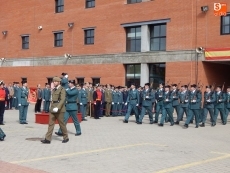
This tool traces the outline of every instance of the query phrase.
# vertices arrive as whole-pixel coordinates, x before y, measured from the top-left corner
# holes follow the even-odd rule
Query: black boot
[[[199,126],[201,127],[205,127],[205,124],[203,123]]]

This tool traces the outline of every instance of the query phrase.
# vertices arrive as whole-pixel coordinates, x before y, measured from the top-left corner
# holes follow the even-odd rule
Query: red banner
[[[36,103],[37,99],[37,88],[33,87],[31,87],[30,89],[29,87],[29,92],[28,101],[31,103]]]

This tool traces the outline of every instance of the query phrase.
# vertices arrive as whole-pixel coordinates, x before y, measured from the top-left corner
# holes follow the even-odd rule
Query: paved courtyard
[[[82,135],[76,137],[73,124],[68,124],[67,127],[69,134],[70,141],[65,144],[61,143],[62,137],[57,137],[54,133],[51,144],[46,145],[41,143],[39,139],[44,138],[48,125],[35,124],[35,117],[33,112],[34,104],[29,106],[28,121],[29,125],[20,125],[18,122],[18,111],[14,110],[7,110],[5,113],[5,126],[1,126],[7,136],[4,142],[0,142],[0,172],[3,173],[42,173],[46,172],[53,173],[147,173],[162,173],[175,172],[173,173],[206,172],[219,173],[230,172],[230,120],[226,126],[221,125],[220,120],[216,127],[212,127],[207,123],[205,128],[194,129],[195,125],[190,125],[188,129],[182,129],[183,123],[171,127],[169,123],[163,127],[159,127],[155,124],[150,126],[147,115],[142,125],[135,125],[134,116],[130,117],[130,122],[127,124],[122,123],[123,117],[105,117],[100,120],[90,119],[86,122],[81,122]],[[56,125],[54,131],[57,131],[59,125]]]

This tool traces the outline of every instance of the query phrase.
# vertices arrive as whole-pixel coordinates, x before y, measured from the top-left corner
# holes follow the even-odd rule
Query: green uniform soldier
[[[202,122],[203,123],[199,126],[201,127],[205,127],[205,123],[207,118],[207,114],[209,113],[211,118],[211,122],[213,125],[214,121],[213,122],[214,118],[214,103],[216,102],[216,98],[214,93],[211,90],[212,86],[208,85],[207,87],[206,85],[206,91],[204,93],[204,97],[203,110],[203,114],[202,112],[203,117],[201,118]]]
[[[18,89],[18,93],[16,94],[18,94],[17,99],[18,97],[19,114],[19,120],[20,124],[29,124],[26,122],[28,109],[29,104],[28,99],[29,92],[27,86],[27,82],[28,81],[24,80],[22,82],[22,87]]]
[[[226,97],[225,108],[225,112],[226,120],[227,120],[230,110],[230,86],[228,86],[227,89]],[[227,124],[227,121],[226,122]]]
[[[115,87],[115,89],[112,93],[112,115],[113,117],[118,115],[119,109],[118,111],[119,106],[118,108],[119,104],[119,99],[120,95],[118,90],[119,88],[120,87]]]
[[[65,88],[66,90],[68,87],[68,74],[66,73],[62,73],[63,78],[61,80],[61,86]]]
[[[220,113],[223,126],[224,125],[226,125],[227,119],[226,120],[225,109],[225,103],[226,99],[225,94],[221,91],[222,87],[223,86],[217,86],[216,91],[216,101],[214,105],[214,121],[212,125],[213,126],[217,125],[216,124],[217,118],[219,113]]]
[[[147,111],[149,116],[150,124],[153,124],[153,115],[152,110],[153,104],[151,103],[155,102],[155,96],[154,92],[150,89],[150,83],[146,83],[145,85],[145,89],[142,92],[142,107],[140,116],[139,120],[140,121],[136,123],[138,124],[142,124],[142,121],[145,115],[147,109]]]
[[[177,115],[177,119],[179,119],[180,104],[179,101],[179,90],[177,88],[177,84],[173,84],[172,87],[172,89],[171,94],[173,98],[172,103],[172,113],[173,113],[175,109]]]
[[[174,124],[172,108],[173,96],[170,91],[169,92],[170,87],[171,86],[167,85],[165,86],[165,90],[163,94],[163,106],[161,120],[160,119],[160,124],[157,125],[159,126],[163,126],[164,124],[165,119],[167,115],[169,116],[169,120],[171,125],[169,126],[173,126]]]
[[[110,84],[107,84],[106,87],[107,87],[105,91],[105,95],[106,109],[105,114],[107,117],[110,116],[111,107],[112,101],[112,92]]]
[[[195,120],[196,124],[195,128],[198,128],[199,126],[199,120],[200,110],[200,106],[202,98],[201,93],[196,89],[197,85],[196,84],[192,84],[194,85],[191,85],[191,89],[189,97],[189,116],[188,116],[184,126],[184,128],[188,128],[188,125],[193,117],[193,115],[195,116]]]
[[[64,114],[66,110],[65,106],[66,92],[64,88],[60,85],[61,80],[59,77],[55,77],[53,78],[54,88],[52,94],[52,100],[50,109],[49,120],[48,131],[44,140],[41,140],[42,143],[46,144],[50,144],[52,135],[56,119],[58,122],[60,127],[63,134],[63,139],[62,143],[67,143],[69,140],[65,123],[64,122]]]
[[[67,124],[68,119],[71,117],[73,121],[76,131],[75,137],[81,135],[81,130],[79,122],[77,116],[78,109],[77,102],[76,103],[78,96],[79,98],[79,91],[76,89],[75,84],[75,80],[70,80],[69,83],[69,88],[66,89],[66,111],[64,115],[64,123]],[[59,136],[63,136],[61,129],[59,127],[59,131],[54,133],[57,134]]]
[[[155,119],[154,123],[158,123],[158,119],[160,112],[160,110],[162,114],[163,108],[163,92],[164,94],[163,88],[164,84],[163,83],[159,83],[159,90],[158,88],[155,94],[156,102],[156,108]]]

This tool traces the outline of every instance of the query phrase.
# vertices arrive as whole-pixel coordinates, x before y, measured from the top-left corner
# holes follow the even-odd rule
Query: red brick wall
[[[37,67],[39,66],[31,67],[17,67],[11,68],[5,67],[1,67],[1,71],[0,78],[2,80],[6,83],[17,81],[17,82],[21,82],[21,77],[27,77],[28,83],[30,87],[34,87],[38,84],[44,85],[47,81],[46,77],[61,76],[61,73],[66,72],[67,72],[69,76],[69,80],[76,79],[77,76],[85,77],[85,82],[92,82],[91,76],[92,77],[101,77],[101,84],[105,84],[109,83],[115,85],[124,85],[125,83],[125,69],[123,65],[121,64],[99,64],[95,65],[80,65],[58,66],[45,66]]]
[[[8,30],[7,37],[0,36],[0,57],[4,57],[8,58],[15,57],[31,57],[54,56],[61,56],[65,53],[69,53],[74,55],[87,54],[101,54],[125,52],[126,46],[126,37],[124,29],[120,24],[123,23],[162,19],[171,18],[171,22],[168,23],[167,30],[167,50],[178,50],[193,49],[198,46],[209,47],[229,47],[229,43],[230,35],[224,36],[220,36],[220,17],[213,16],[213,6],[214,0],[199,0],[196,5],[195,1],[176,0],[172,1],[170,0],[163,1],[157,0],[133,4],[124,4],[125,0],[96,0],[96,7],[91,9],[85,9],[85,1],[65,0],[64,13],[54,14],[54,0],[47,1],[47,0],[22,0],[18,1],[5,1],[0,7],[0,18],[1,20],[0,31]],[[87,27],[95,27],[95,45],[84,45],[84,33],[82,29]],[[53,31],[64,30],[64,46],[60,48],[53,48]],[[30,34],[30,50],[21,50],[21,34]],[[200,7],[204,5],[208,5],[210,10],[205,14],[201,12]],[[68,29],[67,22],[75,22],[74,29]],[[42,24],[43,30],[40,31],[36,28]]]

